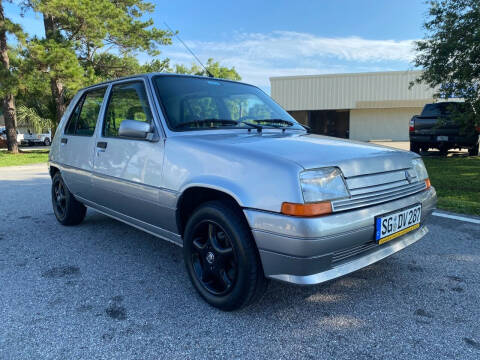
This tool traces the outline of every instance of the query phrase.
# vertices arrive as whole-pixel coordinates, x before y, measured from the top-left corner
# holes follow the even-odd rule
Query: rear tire
[[[259,300],[266,289],[267,281],[264,275],[259,256],[251,231],[242,213],[234,203],[226,201],[211,201],[200,206],[193,214],[188,221],[185,230],[183,251],[186,268],[193,285],[203,299],[212,306],[228,311],[239,309]]]
[[[443,146],[439,148],[440,154],[442,156],[447,156],[448,154],[448,150],[450,150],[446,147]]]
[[[479,144],[477,144],[467,151],[469,152],[469,156],[478,156],[479,154]]]
[[[53,176],[52,183],[51,194],[54,213],[58,221],[63,225],[69,226],[81,223],[85,217],[86,213],[86,207],[81,203],[75,199],[68,189],[64,182],[60,172],[58,172]]]
[[[50,146],[51,144],[49,137],[48,139],[47,137],[44,141],[44,145],[46,146]]]
[[[420,153],[420,150],[421,148],[419,143],[413,142],[411,140],[410,145],[410,151],[417,153]]]

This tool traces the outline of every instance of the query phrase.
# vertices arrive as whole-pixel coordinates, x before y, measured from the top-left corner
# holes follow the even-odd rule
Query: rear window
[[[424,108],[421,115],[425,117],[435,117],[444,116],[456,111],[461,112],[465,112],[466,108],[465,107],[465,103],[461,102],[444,102],[444,103],[426,104]]]

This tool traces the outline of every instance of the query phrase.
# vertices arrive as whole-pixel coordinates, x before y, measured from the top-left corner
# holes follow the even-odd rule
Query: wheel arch
[[[209,201],[220,200],[229,202],[234,206],[241,210],[243,207],[241,202],[238,197],[230,191],[223,188],[202,184],[192,184],[183,190],[177,201],[176,213],[176,217],[179,234],[183,236],[188,219],[195,210],[201,205]],[[246,217],[244,221],[247,221]]]
[[[54,165],[50,165],[49,168],[49,173],[51,178],[53,178],[57,172],[60,172],[60,169]]]

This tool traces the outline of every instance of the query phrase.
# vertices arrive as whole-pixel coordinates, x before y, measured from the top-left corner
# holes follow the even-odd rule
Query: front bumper
[[[369,265],[390,255],[421,239],[428,231],[425,225],[426,220],[436,206],[436,190],[432,187],[428,189],[404,198],[370,207],[336,213],[327,216],[314,218],[299,218],[248,209],[244,210],[259,251],[264,272],[267,277],[297,284],[309,285],[324,282],[347,274]],[[375,216],[391,212],[418,203],[422,203],[422,216],[420,228],[385,244],[379,246],[373,241],[375,232],[374,221]]]

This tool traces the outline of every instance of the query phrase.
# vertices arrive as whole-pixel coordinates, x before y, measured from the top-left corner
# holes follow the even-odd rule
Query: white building
[[[425,104],[433,102],[433,90],[424,84],[410,87],[410,83],[420,75],[420,71],[397,71],[393,72],[360,73],[324,75],[277,77],[270,78],[271,86],[271,96],[298,121],[311,127],[315,133],[366,141],[371,140],[386,140],[403,141],[408,140],[408,124],[411,117],[420,113]]]

